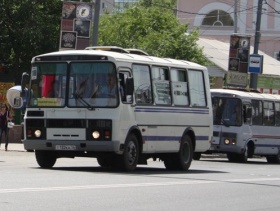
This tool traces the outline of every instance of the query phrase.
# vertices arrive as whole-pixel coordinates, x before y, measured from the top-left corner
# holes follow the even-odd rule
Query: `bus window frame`
[[[132,73],[133,78],[134,82],[134,90],[135,104],[138,105],[152,105],[154,104],[153,95],[152,76],[151,78],[151,65],[149,65],[138,63],[132,63]],[[149,79],[149,83],[150,87],[151,97],[149,98],[147,98],[151,100],[151,102],[142,103],[138,101],[137,100],[137,96],[136,92],[137,90],[135,86],[135,81],[139,79],[135,77],[135,73],[134,71],[135,69],[133,67],[136,66],[141,66],[148,67]],[[138,89],[140,87],[139,85]]]

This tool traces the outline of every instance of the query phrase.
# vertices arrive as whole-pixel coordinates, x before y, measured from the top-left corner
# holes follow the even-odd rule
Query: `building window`
[[[127,8],[134,3],[138,2],[140,0],[115,0],[114,5],[115,3],[115,8],[119,9],[117,10],[122,10],[126,8]]]
[[[234,22],[230,15],[226,12],[221,10],[215,10],[207,14],[203,20],[202,25],[207,26],[233,26],[234,24]]]

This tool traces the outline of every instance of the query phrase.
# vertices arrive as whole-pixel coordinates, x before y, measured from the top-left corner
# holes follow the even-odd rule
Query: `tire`
[[[246,152],[238,155],[238,159],[237,162],[242,163],[246,163],[248,159],[247,154]]]
[[[179,152],[175,154],[171,154],[164,159],[164,164],[167,170],[180,170],[187,171],[189,168],[191,164],[193,157],[193,148],[191,140],[189,136],[187,135],[183,137],[181,141]]]
[[[181,143],[180,148],[178,155],[179,161],[179,170],[182,170],[187,171],[189,168],[191,164],[193,157],[193,148],[191,140],[189,136],[184,136]]]
[[[240,154],[234,153],[227,153],[227,157],[230,162],[242,163],[246,163],[248,159],[248,149],[249,151],[248,145],[247,145],[244,152]]]
[[[98,164],[102,167],[105,168],[113,167],[114,163],[113,164],[114,160],[114,157],[110,155],[105,155],[107,156],[100,155],[102,156],[98,156],[97,159]]]
[[[241,163],[246,163],[248,159],[248,149],[249,151],[248,145],[246,145],[245,150],[242,154],[238,154],[238,162]]]
[[[139,155],[139,148],[138,141],[135,135],[133,134],[131,134],[127,136],[124,147],[124,151],[123,154],[118,157],[118,161],[117,166],[120,170],[129,171],[134,171],[138,163]]]
[[[267,162],[271,164],[276,164],[280,163],[280,154],[272,156],[266,156]]]
[[[231,162],[238,162],[238,154],[234,153],[227,153],[227,157],[230,163]]]
[[[193,156],[193,160],[200,160],[201,156],[201,153],[195,152],[194,152]]]
[[[49,151],[44,151],[36,150],[35,153],[36,160],[38,164],[41,168],[52,168],[56,162],[57,158],[54,154],[53,152]]]
[[[169,154],[165,156],[164,160],[164,164],[166,169],[171,171],[176,170],[180,169],[179,168],[178,163],[176,159],[176,156],[178,155],[174,154]]]

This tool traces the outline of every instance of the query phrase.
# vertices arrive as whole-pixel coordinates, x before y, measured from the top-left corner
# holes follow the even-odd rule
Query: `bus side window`
[[[121,99],[122,101],[126,101],[125,85],[125,78],[124,73],[119,73],[120,84],[120,88],[118,89],[120,89],[120,93]]]
[[[255,125],[262,125],[263,123],[263,117],[262,113],[263,115],[262,106],[262,102],[258,100],[252,100],[252,124]]]
[[[191,105],[195,106],[199,106],[203,107],[207,106],[206,92],[205,87],[205,82],[204,76],[202,71],[192,70],[194,69],[189,69],[188,72],[189,91],[190,97],[190,101]]]
[[[168,68],[166,67],[159,67],[153,66],[152,69],[152,79],[153,93],[154,101],[156,104],[169,105],[171,104],[171,100],[170,83],[169,79]]]
[[[148,65],[138,64],[133,64],[132,69],[133,73],[134,87],[134,94],[136,102],[136,104],[151,104],[153,103],[151,83],[150,68]]]
[[[273,102],[264,101],[263,106],[263,115],[264,125],[271,126],[275,125],[274,110],[274,106]]]
[[[251,109],[250,105],[243,105],[243,109],[244,123],[249,124],[251,124],[252,112],[252,107]]]
[[[127,103],[132,103],[133,88],[133,84],[132,87],[130,82],[129,84],[129,78],[132,83],[133,81],[133,79],[130,79],[130,75],[129,72],[122,72],[120,73],[119,74],[119,90],[122,102]]]
[[[275,103],[275,122],[276,126],[280,126],[280,103]]]
[[[189,104],[189,96],[187,78],[186,71],[182,69],[172,68],[171,69],[171,84],[173,101],[174,105],[183,106],[188,106]]]

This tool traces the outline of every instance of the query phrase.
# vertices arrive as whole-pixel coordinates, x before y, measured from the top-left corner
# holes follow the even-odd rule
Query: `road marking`
[[[4,189],[0,189],[0,194],[9,193],[31,192],[37,192],[56,191],[77,190],[99,189],[105,189],[120,188],[141,187],[145,187],[166,186],[185,185],[206,184],[222,183],[231,182],[238,182],[242,183],[243,182],[274,181],[280,181],[280,178],[255,178],[253,179],[234,179],[221,181],[217,180],[215,181],[195,180],[180,182],[175,182],[153,183],[144,183],[122,184],[118,184],[96,185],[92,185],[76,186],[54,187],[50,187],[28,188],[24,188]]]

